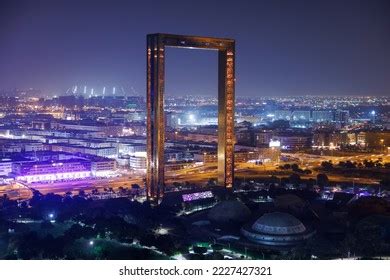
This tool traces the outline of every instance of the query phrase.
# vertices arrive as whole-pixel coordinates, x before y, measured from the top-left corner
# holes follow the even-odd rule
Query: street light
[[[168,228],[160,227],[155,230],[154,231],[155,234],[158,235],[165,235],[169,234],[169,230]]]
[[[384,151],[384,147],[385,149],[384,143],[384,139],[380,139],[380,141],[382,148],[382,154]]]
[[[90,246],[93,246],[94,245],[94,241],[92,240],[90,240],[89,243]]]
[[[48,219],[51,223],[55,223],[55,214],[53,213],[49,213],[48,215]]]

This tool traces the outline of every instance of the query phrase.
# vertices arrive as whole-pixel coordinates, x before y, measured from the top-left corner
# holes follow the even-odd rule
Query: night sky
[[[238,96],[307,95],[388,95],[390,91],[390,1],[367,0],[303,1],[253,0],[219,1],[207,0],[181,1],[84,1],[80,0],[56,1],[38,1],[0,0],[0,89],[35,87],[54,94],[61,94],[74,84],[93,86],[97,92],[103,86],[123,87],[145,95],[145,42],[147,33],[167,33],[236,38],[237,63],[236,70],[237,81],[236,90]],[[176,95],[189,94],[217,95],[217,52],[211,51],[168,49],[167,54],[166,74],[167,78],[167,93]]]

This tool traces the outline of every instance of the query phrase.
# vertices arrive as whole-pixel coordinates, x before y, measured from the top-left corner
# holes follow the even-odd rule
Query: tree
[[[59,238],[55,238],[51,235],[49,234],[41,240],[42,256],[45,259],[51,259],[62,258],[63,256],[63,245],[64,247],[62,240]]]
[[[276,128],[289,128],[290,126],[290,125],[289,121],[285,120],[276,120],[272,122],[271,127]]]
[[[340,248],[343,255],[345,257],[349,258],[354,252],[356,248],[356,239],[354,235],[350,233],[347,233],[344,239],[341,241]]]
[[[286,169],[287,170],[291,168],[291,165],[289,164],[285,164],[281,166],[283,168],[281,169]]]
[[[317,184],[318,184],[320,188],[322,188],[328,185],[329,184],[329,180],[326,174],[320,173],[317,176]]]
[[[158,235],[156,239],[156,247],[163,252],[168,255],[172,255],[176,250],[176,245],[171,236],[169,235]]]
[[[373,168],[375,165],[373,161],[369,160],[364,160],[363,163],[366,168]]]
[[[43,223],[42,221],[40,226],[42,230],[49,229],[50,229],[54,228],[53,224],[49,221],[48,220],[44,220]]]
[[[9,195],[5,194],[1,197],[3,198],[0,198],[0,202],[2,206],[4,209],[11,208],[15,208],[19,205],[18,204],[16,200],[12,200],[7,196]]]
[[[208,188],[209,187],[212,187],[217,185],[216,179],[210,178],[207,183]]]
[[[206,253],[207,252],[207,248],[205,247],[197,246],[193,246],[193,250],[195,254],[199,254],[202,255]]]
[[[280,180],[277,176],[273,175],[268,179],[268,183],[271,184],[276,184],[280,183]]]
[[[151,247],[155,245],[156,241],[156,239],[155,235],[148,233],[147,234],[143,234],[140,238],[140,244],[147,247]]]
[[[41,243],[39,238],[36,232],[30,232],[20,237],[19,242],[20,242],[18,246],[18,254],[21,259],[36,259],[40,257],[41,249]]]
[[[333,169],[333,165],[331,161],[323,161],[321,164],[322,168],[326,171],[329,171]]]
[[[295,163],[291,165],[291,167],[292,171],[296,172],[300,169],[299,168],[298,164]]]
[[[355,234],[358,253],[359,253],[364,257],[371,257],[376,256],[380,253],[382,246],[384,242],[384,229],[378,225],[370,222],[363,221],[356,226]]]
[[[214,252],[215,251],[221,251],[223,249],[223,245],[218,243],[214,244],[211,245],[211,246]]]
[[[299,186],[300,182],[301,184],[301,179],[299,175],[295,173],[294,173],[290,175],[289,179],[290,183],[294,185],[295,186]]]
[[[370,196],[366,197],[361,197],[349,206],[349,214],[354,218],[359,219],[372,215],[386,215],[389,204],[386,200],[386,199],[373,196]]]
[[[312,178],[309,178],[306,182],[307,190],[311,190],[309,191],[313,190],[314,185],[316,184],[316,180]]]
[[[383,190],[390,191],[390,178],[385,178],[380,181],[381,187]]]
[[[384,165],[380,162],[378,160],[375,164],[375,167],[380,168],[384,167],[382,166]]]
[[[84,226],[84,227],[78,224],[73,224],[64,234],[64,239],[70,242],[71,242],[77,239],[83,238],[87,239],[96,237],[96,232],[93,228],[86,226]]]
[[[339,167],[343,168],[347,168],[351,169],[356,168],[356,163],[352,162],[348,160],[349,161],[343,162],[345,161],[340,161],[338,165],[339,165]]]

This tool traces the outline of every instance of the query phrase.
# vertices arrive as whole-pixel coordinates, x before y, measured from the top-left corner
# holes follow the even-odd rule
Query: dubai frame
[[[231,188],[233,184],[234,174],[234,119],[235,87],[235,41],[231,39],[165,34],[158,33],[147,35],[147,171],[146,178],[147,196],[150,201],[158,202],[162,197],[164,193],[164,153],[165,131],[164,101],[165,67],[165,47],[171,47],[197,49],[209,49],[218,51],[218,149],[217,153],[218,163],[218,176],[217,185]]]

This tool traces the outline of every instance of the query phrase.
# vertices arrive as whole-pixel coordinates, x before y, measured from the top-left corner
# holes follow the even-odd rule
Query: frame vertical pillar
[[[229,45],[229,48],[225,50],[219,50],[218,59],[219,66],[218,69],[219,73],[218,74],[218,185],[230,188],[233,186],[234,170],[234,114],[235,92],[235,48],[234,43]]]
[[[164,147],[165,137],[164,106],[164,81],[165,47],[160,36],[147,35],[147,40],[147,172],[146,176],[147,192],[147,196],[149,200],[154,200],[158,201],[162,195],[164,190]]]

